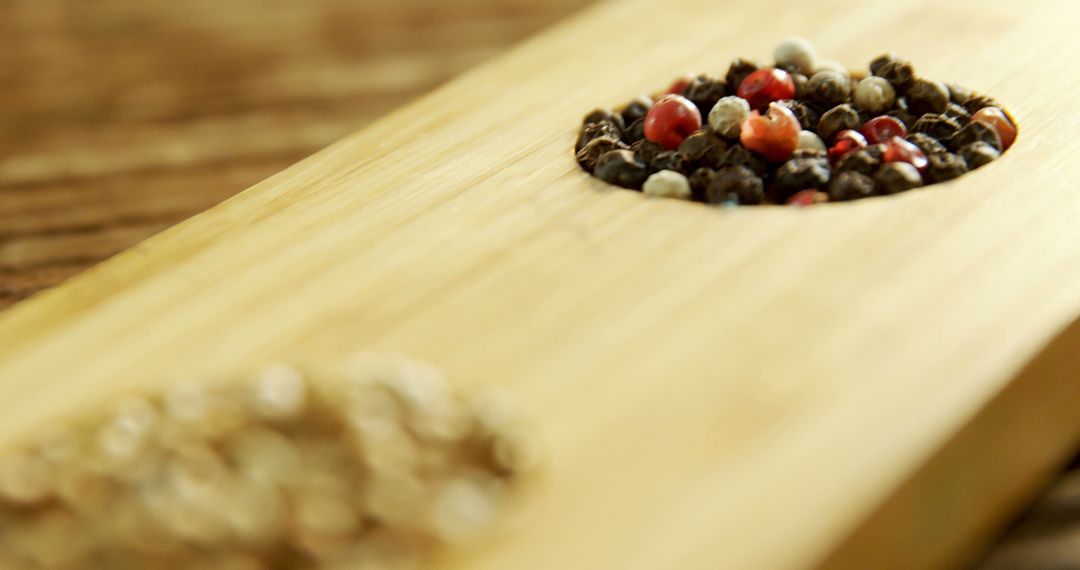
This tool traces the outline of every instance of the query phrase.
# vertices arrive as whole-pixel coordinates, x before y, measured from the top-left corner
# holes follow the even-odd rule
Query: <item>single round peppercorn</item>
[[[708,122],[713,131],[721,136],[729,138],[735,138],[739,136],[741,123],[750,115],[750,104],[744,99],[737,96],[726,96],[717,101],[708,115]]]
[[[962,158],[954,154],[947,152],[931,154],[928,159],[929,164],[925,174],[926,178],[929,183],[936,183],[943,182],[954,179],[962,175],[968,171],[968,167]]]
[[[884,143],[896,136],[903,138],[907,135],[907,130],[905,125],[897,118],[890,116],[880,116],[872,119],[863,124],[860,133],[863,134],[869,144],[873,144]]]
[[[774,59],[776,63],[776,67],[788,69],[804,74],[811,74],[815,66],[816,60],[816,53],[809,41],[799,37],[790,37],[780,42],[774,50]]]
[[[758,70],[758,66],[754,63],[748,60],[741,58],[736,58],[731,64],[725,76],[725,83],[732,89],[737,89],[744,79],[752,73]]]
[[[929,157],[934,154],[947,152],[949,150],[939,140],[925,133],[912,133],[907,136],[908,141],[915,145]]]
[[[989,144],[1001,152],[1004,148],[997,131],[993,126],[981,121],[972,121],[967,125],[960,129],[954,136],[949,139],[947,144],[952,150],[957,151],[970,143],[981,141]]]
[[[871,177],[861,173],[852,171],[847,171],[834,175],[828,186],[827,191],[830,201],[845,201],[859,199],[873,196],[875,192],[875,182]]]
[[[794,99],[804,99],[807,95],[807,87],[809,80],[807,76],[797,72],[789,72],[795,87],[795,94]]]
[[[814,132],[806,130],[802,130],[799,134],[797,150],[808,150],[827,151],[827,148],[823,140]]]
[[[912,165],[921,172],[927,168],[928,162],[926,155],[915,145],[899,137],[893,137],[886,145],[883,161],[887,163],[896,162],[904,162]]]
[[[717,101],[728,94],[727,86],[722,79],[715,78],[705,75],[701,75],[692,79],[684,91],[684,96],[694,103],[702,117],[707,117]]]
[[[642,95],[634,99],[623,108],[620,113],[626,125],[631,125],[637,120],[645,118],[649,110],[652,106],[654,102],[650,97]]]
[[[695,105],[684,97],[677,95],[667,95],[656,101],[646,116],[644,132],[647,139],[659,143],[669,150],[675,150],[687,136],[700,128],[702,123],[700,113]]]
[[[807,95],[809,99],[827,108],[848,102],[851,92],[851,80],[845,73],[829,70],[825,70],[814,74],[810,79],[807,85]]]
[[[971,119],[971,114],[964,106],[951,102],[950,101],[942,115],[943,115],[956,121],[961,127],[967,124]]]
[[[725,153],[721,160],[721,166],[741,166],[750,170],[760,177],[766,177],[768,173],[768,163],[759,155],[749,150],[741,144],[733,144]]]
[[[604,154],[598,159],[594,172],[595,176],[611,184],[634,190],[640,190],[648,175],[647,165],[636,158],[633,152],[629,150],[613,150]]]
[[[745,147],[761,155],[768,160],[776,162],[788,159],[797,147],[800,128],[798,121],[790,110],[775,103],[771,103],[765,116],[754,110],[742,123],[740,131],[740,140]]]
[[[882,165],[874,175],[875,187],[880,194],[887,195],[903,192],[923,185],[923,180],[918,170],[911,164],[904,162],[891,162]]]
[[[651,196],[680,199],[691,199],[691,189],[687,177],[680,173],[670,170],[663,170],[653,174],[644,182],[642,190],[644,194]]]
[[[687,162],[697,165],[713,167],[718,167],[725,151],[727,150],[727,143],[716,134],[701,128],[686,138],[679,147],[678,152]]]
[[[816,128],[820,119],[820,115],[816,110],[806,103],[794,99],[779,101],[776,103],[791,110],[798,120],[802,129],[807,130],[812,130]]]
[[[834,145],[828,150],[829,163],[836,164],[848,154],[856,150],[867,146],[867,142],[864,136],[860,133],[854,130],[849,129],[840,132],[837,136]]]
[[[658,143],[644,139],[631,145],[630,149],[635,153],[639,160],[648,163],[652,161],[654,157],[660,153],[665,151],[664,147]]]
[[[869,65],[869,68],[871,75],[877,76],[880,69],[887,63],[901,59],[895,53],[887,53],[879,56],[872,60]]]
[[[850,104],[842,104],[831,109],[822,115],[817,126],[817,131],[824,141],[828,142],[833,140],[836,134],[845,130],[852,130],[857,129],[861,126],[862,122],[858,113]]]
[[[685,90],[693,80],[694,76],[687,74],[675,80],[663,94],[668,94],[685,95]]]
[[[672,151],[662,150],[647,161],[650,172],[655,172],[663,170],[670,170],[680,172],[685,174],[693,168],[692,164],[684,159],[677,151]]]
[[[971,116],[971,120],[985,123],[994,128],[998,135],[1002,144],[1002,151],[1006,150],[1014,143],[1016,136],[1016,128],[1011,120],[1002,109],[997,107],[987,106],[977,111]]]
[[[627,148],[622,142],[607,136],[602,136],[593,139],[577,152],[576,158],[580,166],[586,171],[592,173],[595,169],[597,161],[600,157],[608,152],[615,150],[623,150]]]
[[[590,124],[608,122],[613,122],[614,114],[610,109],[595,109],[587,115],[585,117],[582,124],[583,127]]]
[[[949,102],[949,94],[948,89],[943,83],[920,78],[904,93],[908,103],[909,110],[917,115],[928,113],[940,113],[944,112]]]
[[[783,200],[795,193],[802,190],[824,187],[828,183],[831,173],[827,160],[815,158],[792,158],[782,164],[775,174],[774,182],[779,198]]]
[[[840,172],[851,171],[857,172],[868,175],[872,175],[882,163],[882,157],[884,150],[884,145],[873,145],[865,148],[855,150],[844,156],[835,166],[834,170],[834,175]]]
[[[760,111],[766,108],[771,102],[793,98],[795,93],[794,84],[789,74],[782,69],[770,68],[765,68],[756,71],[747,76],[739,85],[736,94],[740,97],[746,99],[752,109]]]
[[[704,188],[703,201],[712,204],[729,204],[733,202],[737,204],[760,204],[764,199],[764,188],[762,180],[752,170],[739,166],[729,166],[716,171],[708,178]]]
[[[801,207],[805,207],[828,202],[829,198],[828,194],[823,192],[811,189],[798,192],[791,196],[786,202],[787,205]]]
[[[1000,152],[993,146],[985,142],[978,141],[965,146],[960,150],[960,154],[970,170],[974,170],[992,162],[1000,156]]]
[[[912,125],[911,133],[923,133],[939,140],[947,140],[951,138],[961,129],[961,125],[953,118],[944,115],[928,113],[923,115]]]
[[[855,103],[858,108],[870,114],[880,114],[892,109],[896,99],[895,90],[891,84],[883,78],[874,76],[862,79],[855,88],[854,99]]]
[[[881,77],[888,81],[894,88],[898,92],[902,93],[907,91],[913,85],[915,78],[915,73],[914,68],[910,62],[893,55],[891,58],[883,62],[873,71],[873,75]]]
[[[612,121],[599,121],[601,122],[588,123],[584,125],[579,135],[575,145],[575,152],[579,151],[587,145],[591,140],[601,137],[606,137],[618,140],[622,140],[622,132]]]
[[[946,85],[949,91],[951,102],[963,106],[970,100],[974,93],[969,89],[955,83],[947,83]]]
[[[988,106],[1001,107],[992,97],[976,93],[971,95],[971,96],[963,105],[969,112],[974,113],[983,108]]]
[[[645,118],[639,118],[623,131],[622,139],[625,144],[631,145],[639,141],[644,139],[644,130]]]

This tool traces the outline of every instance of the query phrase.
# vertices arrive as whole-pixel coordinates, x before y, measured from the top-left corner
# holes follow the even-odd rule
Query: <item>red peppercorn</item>
[[[895,137],[905,138],[907,134],[907,129],[903,122],[892,116],[885,115],[871,119],[865,123],[860,130],[869,144],[875,144],[884,143]]]
[[[921,173],[925,171],[928,165],[928,160],[925,154],[916,146],[910,142],[899,137],[894,137],[886,143],[886,147],[883,157],[883,161],[887,163],[896,162],[905,162],[910,164],[916,168]]]
[[[692,76],[686,75],[675,80],[665,92],[665,94],[669,94],[684,95],[686,89],[694,78]]]
[[[783,161],[790,157],[798,146],[799,135],[801,128],[798,120],[790,109],[776,103],[770,103],[768,109],[767,115],[763,116],[758,111],[754,111],[741,123],[740,140],[745,147],[761,155],[769,161]]]
[[[747,100],[752,109],[760,111],[766,108],[768,104],[775,101],[793,99],[795,95],[795,85],[790,75],[782,69],[770,68],[764,68],[753,72],[744,79],[737,88],[737,96]]]
[[[646,115],[644,127],[645,138],[663,146],[668,150],[676,150],[686,137],[701,127],[702,123],[700,112],[693,103],[681,95],[669,94],[656,101]]]
[[[788,199],[786,203],[788,205],[803,207],[823,203],[828,201],[828,194],[814,189],[798,191]]]
[[[1008,149],[1015,141],[1017,130],[1011,120],[1000,108],[994,107],[984,107],[972,115],[972,121],[980,121],[994,128],[1000,138],[1002,145],[1002,150]]]
[[[840,132],[836,135],[834,145],[828,150],[828,156],[831,163],[835,165],[837,163],[848,154],[854,151],[868,146],[866,138],[857,131],[849,129]]]

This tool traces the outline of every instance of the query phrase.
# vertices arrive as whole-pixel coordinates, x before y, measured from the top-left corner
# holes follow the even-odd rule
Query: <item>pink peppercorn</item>
[[[857,131],[849,129],[838,132],[836,136],[834,144],[828,151],[828,156],[831,163],[835,165],[845,156],[854,151],[867,146],[867,141],[865,137]]]
[[[921,173],[925,171],[928,165],[928,160],[925,154],[915,145],[897,136],[889,140],[886,144],[886,148],[883,157],[883,161],[887,163],[896,162],[905,162],[910,164],[916,168]]]
[[[817,190],[810,189],[797,192],[788,199],[786,203],[788,205],[800,207],[804,207],[827,202],[828,200],[828,194]]]
[[[885,115],[868,120],[862,127],[859,132],[864,136],[869,144],[875,144],[884,143],[892,139],[894,136],[902,138],[907,135],[907,130],[905,124],[895,117]]]
[[[791,110],[774,102],[769,104],[767,115],[761,115],[758,111],[754,111],[742,122],[740,130],[740,140],[745,147],[761,155],[768,160],[776,162],[785,160],[792,155],[798,145],[800,129],[800,124]]]
[[[674,81],[671,85],[665,92],[665,94],[670,94],[683,95],[686,89],[694,78],[689,75],[684,75]]]
[[[685,138],[695,131],[701,128],[702,120],[699,110],[691,101],[680,95],[668,94],[656,101],[646,115],[644,127],[645,138],[661,145],[668,150],[676,150]]]
[[[769,104],[775,101],[791,99],[795,97],[795,85],[790,75],[782,69],[770,68],[764,68],[753,72],[744,79],[737,88],[736,95],[748,101],[752,109],[760,111],[765,109]]]
[[[1003,110],[996,107],[984,107],[973,114],[971,120],[985,123],[994,128],[998,135],[1002,144],[1002,150],[1008,149],[1015,141],[1017,130],[1013,123]]]

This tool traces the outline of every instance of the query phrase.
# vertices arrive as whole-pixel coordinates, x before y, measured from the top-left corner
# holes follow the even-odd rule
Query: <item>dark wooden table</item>
[[[0,309],[24,299],[252,185],[591,2],[587,0],[333,0],[145,2],[141,0],[36,0],[0,2]],[[979,567],[993,570],[1080,568],[1080,469],[1070,470],[1002,539]]]

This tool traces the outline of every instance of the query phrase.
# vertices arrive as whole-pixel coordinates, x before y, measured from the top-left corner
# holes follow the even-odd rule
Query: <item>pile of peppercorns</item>
[[[849,72],[835,62],[818,60],[810,43],[795,37],[776,46],[774,67],[761,68],[745,59],[735,59],[723,78],[706,75],[681,78],[658,98],[641,96],[615,112],[599,109],[587,114],[576,142],[576,157],[582,168],[608,183],[653,195],[723,205],[787,204],[801,206],[900,193],[924,185],[947,181],[995,160],[1013,144],[1018,130],[1010,115],[992,99],[959,86],[918,77],[911,63],[891,53],[872,60],[868,72]]]
[[[250,381],[213,387],[181,382],[159,397],[128,397],[107,410],[69,423],[40,426],[22,447],[0,451],[0,567],[9,570],[60,569],[159,569],[242,570],[371,568],[403,570],[426,568],[438,547],[467,541],[493,526],[537,458],[535,440],[502,397],[463,397],[453,391],[437,368],[400,357],[366,354],[330,370],[303,370],[287,365],[270,365]]]

